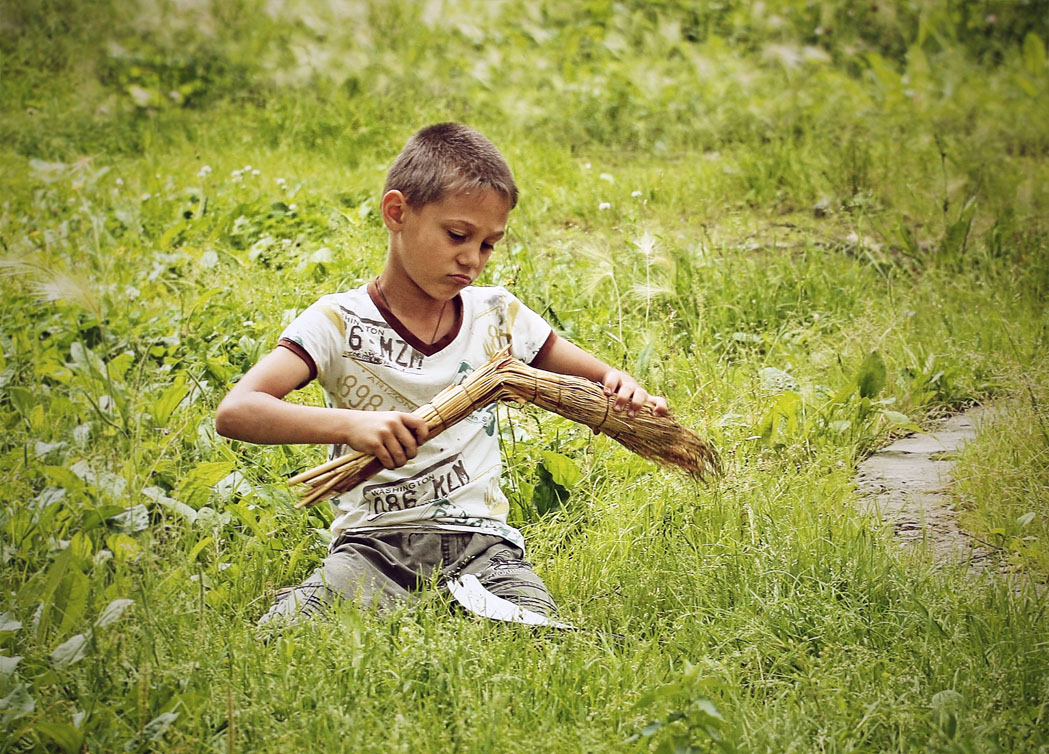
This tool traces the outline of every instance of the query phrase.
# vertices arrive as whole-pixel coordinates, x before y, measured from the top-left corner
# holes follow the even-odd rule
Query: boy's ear
[[[383,220],[389,230],[394,231],[399,230],[403,224],[408,205],[405,196],[398,190],[394,189],[386,192],[383,196],[381,202],[381,212]]]

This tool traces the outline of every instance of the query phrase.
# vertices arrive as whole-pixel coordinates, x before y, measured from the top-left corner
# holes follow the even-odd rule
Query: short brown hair
[[[428,126],[420,130],[409,139],[389,170],[383,193],[397,189],[404,195],[408,204],[416,208],[441,200],[449,194],[479,189],[498,191],[508,198],[511,209],[516,205],[518,193],[511,170],[498,149],[484,136],[474,129],[459,123],[447,122]]]

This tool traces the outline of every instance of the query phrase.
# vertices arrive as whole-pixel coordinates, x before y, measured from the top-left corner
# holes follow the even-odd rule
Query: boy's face
[[[383,279],[385,285],[423,294],[433,300],[448,301],[478,278],[486,265],[496,243],[504,237],[509,210],[509,200],[499,192],[491,191],[452,194],[439,201],[416,208],[409,207],[400,191],[390,191],[382,199],[383,218],[390,231],[390,253]]]

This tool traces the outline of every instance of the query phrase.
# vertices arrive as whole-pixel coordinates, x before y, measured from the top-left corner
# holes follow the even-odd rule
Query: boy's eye
[[[454,241],[461,241],[465,240],[466,236],[462,234],[452,231],[448,231],[449,237]]]

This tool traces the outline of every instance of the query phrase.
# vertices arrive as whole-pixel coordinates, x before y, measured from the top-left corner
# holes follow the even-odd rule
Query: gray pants
[[[384,610],[410,602],[431,582],[443,583],[464,574],[473,574],[488,591],[521,607],[545,615],[553,614],[556,607],[545,586],[519,548],[494,535],[433,530],[402,530],[384,532],[344,533],[335,540],[321,566],[300,585],[281,591],[272,607],[259,621],[260,626],[274,619],[291,621],[327,611],[339,600],[354,601],[363,607]]]

